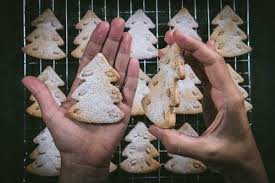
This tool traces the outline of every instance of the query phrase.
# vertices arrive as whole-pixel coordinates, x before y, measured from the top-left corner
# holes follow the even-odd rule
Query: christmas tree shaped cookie
[[[75,50],[72,51],[71,55],[76,58],[81,58],[88,42],[92,34],[96,27],[101,21],[92,10],[88,10],[84,16],[79,22],[79,23],[75,25],[75,28],[81,30],[81,31],[77,37],[75,38],[74,43],[75,45],[79,45],[78,46]]]
[[[122,154],[123,156],[127,157],[127,159],[120,163],[120,168],[125,171],[131,173],[148,173],[157,170],[161,166],[159,162],[157,162],[154,158],[159,156],[159,151],[158,153],[157,149],[149,142],[157,139],[148,131],[148,129],[143,122],[138,122],[136,126],[131,130],[125,138],[125,141],[130,142],[123,151]]]
[[[54,60],[58,60],[66,57],[66,54],[58,47],[64,45],[64,41],[63,40],[56,31],[57,30],[62,29],[63,27],[59,21],[55,16],[53,12],[49,9],[47,9],[38,17],[33,21],[32,22],[32,26],[34,26],[38,29],[36,29],[26,37],[27,41],[31,42],[24,47],[22,49],[23,52],[33,57],[44,59]]]
[[[164,167],[169,171],[180,174],[195,174],[204,172],[207,168],[203,163],[197,160],[191,158],[178,155],[176,155],[168,153],[168,156],[172,158],[173,159],[171,159],[165,163]],[[198,135],[196,131],[192,128],[190,124],[186,123],[177,131],[181,134],[182,134],[194,137],[198,137]]]
[[[31,173],[42,176],[58,176],[60,173],[61,164],[61,160],[60,153],[56,147],[52,137],[48,129],[49,128],[45,128],[38,136],[34,138],[33,142],[38,145],[35,149],[30,155],[30,159],[34,160],[33,162],[26,167],[26,170]],[[117,166],[111,162],[110,163],[110,167],[109,171],[112,172],[116,170]]]
[[[98,53],[94,58],[89,64],[85,66],[79,74],[78,78],[84,81],[81,85],[80,84],[72,94],[72,98],[78,101],[69,109],[68,113],[71,118],[81,122],[94,123],[115,123],[120,121],[124,117],[124,113],[114,104],[122,101],[122,96],[119,89],[111,83],[119,80],[119,75],[115,69],[110,65],[102,53]]]
[[[244,99],[248,97],[249,96],[245,89],[240,86],[239,83],[245,82],[244,81],[243,77],[239,74],[232,68],[230,64],[227,64],[227,67],[229,72],[231,76],[231,77],[238,88],[243,96]],[[247,111],[251,111],[253,107],[249,102],[245,101],[245,103],[244,101],[245,107]]]
[[[247,45],[243,42],[243,41],[247,39],[247,35],[237,26],[243,24],[243,20],[228,6],[225,6],[223,10],[212,20],[212,24],[217,26],[214,30],[211,36],[211,38],[215,43],[215,47],[218,53],[225,57],[233,57],[238,56],[249,53],[252,49]]]
[[[147,29],[151,29],[155,28],[155,24],[152,21],[143,11],[143,10],[140,9],[138,10],[130,17],[129,18],[126,22],[125,25],[125,27],[130,28],[134,27],[136,23],[141,22],[143,23],[146,28],[147,26]]]
[[[200,84],[201,82],[188,64],[185,64],[184,67],[185,74],[185,78],[184,80],[180,80],[178,81],[179,93],[179,97],[180,103],[178,107],[175,110],[177,114],[195,114],[202,113],[202,106],[200,102],[197,100],[202,100],[203,96],[201,92],[196,86],[195,84]]]
[[[117,169],[117,165],[116,165],[112,162],[110,162],[109,173],[110,171],[110,173],[115,171]]]
[[[136,58],[139,59],[148,59],[153,58],[158,56],[158,50],[152,45],[157,43],[158,41],[154,34],[149,30],[155,28],[155,24],[152,22],[150,18],[146,16],[144,12],[141,10],[137,10],[127,21],[125,25],[125,27],[130,28],[129,33],[131,34],[132,38],[131,52],[131,56]]]
[[[185,64],[184,67],[185,75],[185,79],[192,81],[192,83],[197,84],[201,84],[201,82],[194,72],[190,66],[191,65]]]
[[[226,22],[226,23],[219,26],[215,28],[211,35],[211,39],[213,40],[217,40],[220,36],[226,37],[230,37],[242,40],[246,40],[247,38],[247,37],[246,33],[242,31],[239,27],[232,22]]]
[[[196,21],[186,8],[182,8],[168,23],[168,27],[169,26],[173,27],[173,30],[178,30],[183,32],[189,36],[190,36],[196,39],[201,40],[200,36],[197,33],[194,29],[196,29],[198,28],[198,24]]]
[[[27,168],[25,169],[31,173],[42,176],[58,176],[60,171],[61,163],[61,159],[60,154],[54,143],[51,135],[48,129],[46,127],[38,136],[34,138],[33,142],[38,145],[36,149],[30,154],[30,158],[34,160],[33,162],[26,167]]]
[[[160,70],[152,79],[149,84],[149,88],[150,90],[149,94],[145,96],[142,100],[142,106],[144,110],[146,116],[154,123],[158,126],[164,128],[170,128],[174,127],[176,120],[175,107],[179,106],[179,99],[178,80],[184,79],[184,61],[182,55],[182,51],[178,45],[175,44],[169,47],[166,55],[160,59]]]
[[[55,101],[58,105],[62,105],[61,104],[66,98],[65,94],[61,91],[58,87],[64,86],[65,83],[64,82],[53,69],[53,68],[49,66],[48,65],[38,77],[41,81],[43,81],[50,91]],[[31,115],[38,117],[42,117],[42,116],[38,102],[36,100],[32,94],[30,97],[30,100],[34,102],[33,104],[26,109],[26,112]]]
[[[243,24],[244,23],[242,19],[234,12],[230,6],[226,5],[220,13],[213,19],[211,23],[214,25],[221,25],[225,23],[226,22],[234,22],[234,24],[239,25]]]
[[[139,75],[139,77],[136,91],[132,107],[131,115],[133,116],[140,115],[144,115],[144,111],[142,107],[141,102],[142,98],[149,93],[149,89],[147,85],[151,80],[151,78],[146,75],[142,70],[140,70]]]
[[[158,41],[155,35],[145,26],[144,25],[142,22],[138,22],[133,26],[132,27],[132,28],[127,32],[131,34],[133,40],[134,39],[141,39],[141,38],[151,43],[152,44],[157,44],[158,42]]]
[[[53,27],[51,27],[51,24],[47,23],[43,23],[45,24],[39,25],[41,26],[37,28],[26,37],[26,40],[30,42],[34,42],[38,40],[38,39],[50,41],[54,41],[58,46],[60,46],[64,45],[64,42],[60,35],[57,33]]]
[[[50,23],[52,27],[56,30],[64,29],[63,28],[63,27],[59,20],[57,19],[52,10],[48,9],[46,9],[43,13],[39,15],[36,19],[31,22],[31,25],[38,28],[38,27],[43,26],[44,23]]]

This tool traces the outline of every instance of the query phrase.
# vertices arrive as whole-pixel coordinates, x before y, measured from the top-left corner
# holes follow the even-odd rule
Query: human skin
[[[213,41],[209,41],[205,44],[190,37],[181,32],[175,31],[174,33],[170,31],[166,33],[165,40],[168,44],[177,43],[183,50],[183,55],[186,61],[198,76],[202,82],[203,86],[204,95],[202,103],[203,105],[205,125],[209,128],[199,137],[192,137],[180,134],[176,130],[170,129],[162,129],[154,125],[149,128],[150,132],[162,141],[168,152],[195,158],[204,162],[210,167],[223,173],[227,183],[237,183],[241,182],[258,183],[267,183],[268,179],[257,147],[249,124],[244,104],[244,100],[240,92],[231,78],[224,59],[216,52],[213,45]],[[166,50],[165,48],[160,51],[159,56],[165,55]]]
[[[58,182],[65,183],[107,182],[108,178],[110,161],[114,152],[122,137],[127,127],[130,115],[132,104],[136,89],[139,71],[139,60],[130,57],[131,36],[124,32],[124,20],[120,18],[115,18],[111,23],[103,22],[99,24],[93,33],[87,46],[79,66],[78,74],[84,66],[88,64],[97,53],[102,52],[110,63],[117,71],[120,75],[120,80],[114,84],[121,89],[123,98],[122,102],[117,105],[126,115],[119,123],[104,125],[80,123],[67,117],[67,109],[75,103],[70,96],[75,89],[82,81],[76,78],[72,86],[69,94],[62,106],[58,106],[53,99],[49,90],[41,81],[34,77],[29,76],[24,78],[22,82],[25,86],[34,96],[38,101],[44,121],[52,135],[55,143],[61,155],[61,174]]]
[[[154,125],[149,128],[150,132],[160,139],[170,153],[193,157],[224,173],[226,181],[232,183],[246,182],[255,183],[264,183],[268,182],[264,168],[249,125],[243,103],[243,98],[234,84],[227,70],[223,58],[214,51],[211,41],[206,44],[197,41],[187,36],[176,31],[174,34],[168,32],[165,39],[168,44],[177,43],[185,50],[184,53],[185,60],[190,64],[203,83],[204,87],[204,95],[203,104],[205,121],[208,128],[201,137],[196,138],[178,134],[176,130],[166,129],[161,129]],[[130,59],[130,52],[131,38],[128,33],[124,33],[124,20],[117,18],[112,21],[111,26],[106,22],[100,23],[92,35],[85,51],[79,67],[78,72],[98,53],[102,52],[110,63],[120,73],[121,79],[115,84],[121,89],[123,97],[123,101],[117,105],[125,112],[125,118],[119,123],[107,125],[100,125],[80,123],[72,120],[66,116],[67,109],[75,102],[69,96],[82,81],[76,78],[66,101],[61,107],[55,103],[48,89],[41,81],[34,77],[25,77],[22,81],[24,85],[28,88],[38,101],[42,114],[43,118],[53,137],[55,143],[61,154],[61,173],[59,181],[62,183],[97,183],[108,182],[109,165],[112,155],[123,135],[128,124],[132,103],[136,88],[139,70],[139,63],[137,59]],[[164,54],[165,50],[161,50],[160,55]]]

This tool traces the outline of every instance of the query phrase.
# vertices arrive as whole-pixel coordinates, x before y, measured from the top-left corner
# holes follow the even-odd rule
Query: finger
[[[94,58],[97,53],[101,52],[103,45],[106,39],[109,32],[110,26],[108,22],[100,22],[92,34],[89,41],[83,54],[83,58],[81,60],[80,67],[79,65],[78,72],[80,72],[81,71],[83,67],[84,67]]]
[[[226,92],[233,87],[234,89],[234,84],[227,69],[224,59],[217,53],[211,49],[202,42],[195,39],[186,35],[181,32],[177,31],[175,31],[173,35],[176,42],[179,45],[185,50],[189,51],[193,57],[197,59],[200,63],[204,65],[204,69],[209,80],[213,88],[214,88],[221,92]]]
[[[23,85],[30,91],[35,98],[38,103],[44,120],[47,125],[52,125],[54,124],[51,119],[54,116],[59,112],[59,107],[56,103],[50,91],[46,85],[40,80],[35,77],[29,76],[28,76],[22,79],[22,81]]]
[[[203,158],[203,153],[204,146],[200,138],[192,137],[181,134],[179,134],[176,130],[172,129],[164,129],[160,128],[155,125],[151,125],[153,126],[150,126],[149,131],[151,133],[159,139],[160,139],[162,143],[165,147],[169,153],[186,156],[194,158],[200,160]]]
[[[170,45],[174,43],[175,42],[173,36],[173,31],[167,31],[165,35],[165,39],[164,39],[167,44]]]
[[[118,48],[119,48],[120,41],[122,37],[123,34],[125,21],[121,18],[115,18],[111,23],[111,27],[110,32],[106,41],[104,45],[103,50],[102,52],[112,66],[114,65],[114,63]]]
[[[170,48],[166,47],[159,50],[159,57],[161,58],[166,55],[169,50],[169,49]]]
[[[131,58],[129,63],[126,77],[124,86],[123,87],[122,91],[123,99],[123,103],[131,109],[137,86],[138,79],[139,73],[139,61],[135,58]]]
[[[128,33],[123,33],[122,40],[119,49],[116,59],[115,63],[115,67],[114,67],[117,71],[119,73],[120,77],[119,82],[118,80],[116,84],[119,88],[122,86],[125,79],[126,74],[128,65],[130,60],[130,55],[131,43],[132,39],[130,34]]]
[[[215,51],[215,44],[213,40],[209,39],[206,44],[208,48],[209,48]]]
[[[167,31],[165,35],[165,39],[164,39],[167,44],[170,45],[174,43],[173,36],[173,32],[171,31]],[[168,47],[166,47],[164,48],[159,50],[159,54],[160,58],[167,54],[168,49],[169,51]]]

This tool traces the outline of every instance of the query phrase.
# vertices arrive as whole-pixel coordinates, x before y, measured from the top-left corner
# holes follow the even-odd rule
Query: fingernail
[[[173,36],[177,36],[180,35],[185,37],[185,36],[184,32],[176,30],[175,30],[173,34],[175,35]]]
[[[124,19],[120,17],[117,17],[113,19],[111,24],[113,25],[114,23],[114,25],[118,24],[123,25],[125,24],[125,20]]]
[[[22,84],[25,84],[27,79],[27,77],[24,77],[21,81]]]

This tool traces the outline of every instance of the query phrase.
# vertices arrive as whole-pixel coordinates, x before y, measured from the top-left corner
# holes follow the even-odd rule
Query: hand
[[[113,153],[120,141],[128,124],[132,104],[136,89],[139,71],[139,63],[137,59],[130,59],[131,36],[124,32],[124,19],[117,18],[112,21],[111,26],[106,21],[99,24],[93,33],[87,46],[77,72],[79,73],[83,67],[89,63],[97,53],[102,52],[110,63],[117,70],[120,75],[120,80],[114,84],[121,89],[123,97],[123,101],[117,105],[125,113],[125,117],[119,122],[115,124],[102,125],[81,123],[70,119],[66,115],[67,109],[73,104],[70,95],[81,82],[77,77],[75,80],[66,101],[61,107],[56,104],[49,90],[41,81],[34,77],[25,77],[22,81],[25,86],[30,90],[37,100],[41,109],[43,118],[53,137],[55,143],[61,154],[62,164],[60,182],[82,182],[94,180],[94,177],[102,178],[107,177],[109,170],[109,164]]]
[[[195,158],[202,161],[211,167],[224,173],[227,182],[237,183],[241,182],[260,183],[268,183],[267,177],[249,125],[244,104],[244,100],[241,94],[231,78],[226,66],[224,59],[214,50],[212,40],[205,44],[190,37],[180,32],[176,31],[174,33],[170,32],[167,33],[165,39],[168,44],[177,43],[184,51],[184,57],[186,61],[194,70],[194,71],[202,81],[204,88],[204,96],[203,100],[204,118],[208,128],[199,138],[181,135],[175,130],[167,129],[162,129],[154,125],[149,128],[150,132],[160,139],[168,151],[168,152]],[[160,55],[164,54],[166,49],[160,50]]]

